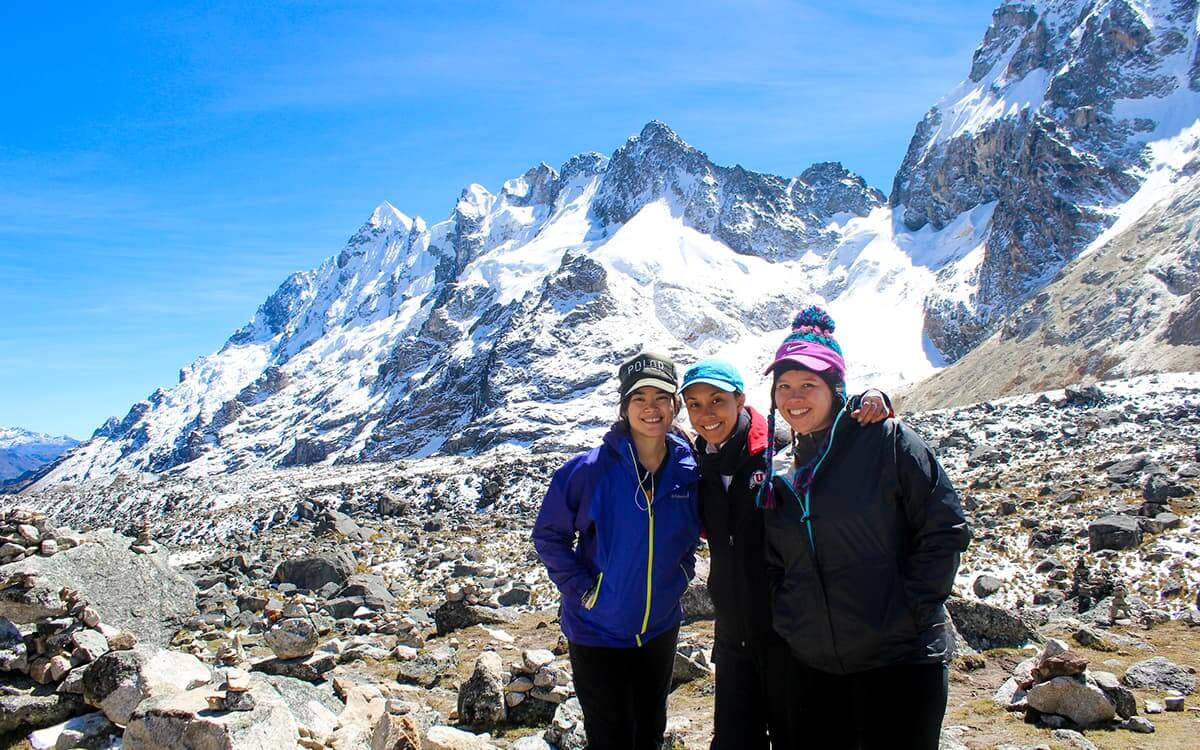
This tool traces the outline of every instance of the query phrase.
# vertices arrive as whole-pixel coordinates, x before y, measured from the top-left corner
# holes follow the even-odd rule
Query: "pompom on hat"
[[[815,305],[811,305],[798,312],[793,321],[792,331],[779,347],[771,364],[763,371],[766,375],[785,362],[793,362],[809,370],[820,373],[834,372],[839,380],[845,380],[845,362],[840,346],[833,337],[835,323],[824,309]]]
[[[840,346],[832,335],[835,329],[834,321],[824,309],[815,305],[810,305],[801,310],[794,318],[791,332],[777,350],[773,361],[764,371],[764,375],[773,373],[777,368],[790,363],[816,373],[829,384],[840,403],[845,403],[845,362]],[[774,461],[775,445],[773,439],[768,441],[766,452],[767,477],[756,498],[756,505],[770,510],[775,507],[774,486]],[[771,406],[768,418],[768,436],[774,436],[776,427],[776,406],[772,389]],[[797,477],[803,476],[805,472],[797,472]],[[811,482],[811,470],[807,476]]]

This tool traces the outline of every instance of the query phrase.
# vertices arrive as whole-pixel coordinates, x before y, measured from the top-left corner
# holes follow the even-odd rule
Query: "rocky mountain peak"
[[[371,227],[387,230],[407,232],[412,226],[413,220],[402,212],[397,209],[389,202],[385,200],[374,209],[367,223]]]
[[[506,181],[502,187],[501,199],[515,206],[548,205],[553,204],[559,188],[559,174],[552,168],[543,162],[524,173],[521,177]]]
[[[1000,6],[975,55],[968,78],[939,102],[918,125],[893,185],[890,201],[911,231],[930,225],[938,231],[977,206],[995,203],[990,230],[976,268],[969,270],[974,291],[965,296],[958,291],[932,295],[926,305],[927,332],[936,347],[953,362],[995,331],[1002,320],[1096,239],[1115,218],[1113,208],[1131,198],[1144,180],[1154,153],[1150,143],[1173,137],[1195,121],[1179,114],[1197,109],[1197,100],[1185,97],[1197,51],[1196,0],[1054,0]],[[956,266],[945,273],[961,278],[967,271]]]

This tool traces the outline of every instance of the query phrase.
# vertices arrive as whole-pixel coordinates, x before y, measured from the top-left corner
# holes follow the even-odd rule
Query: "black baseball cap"
[[[618,373],[620,398],[623,402],[632,392],[644,386],[651,386],[675,395],[678,389],[678,379],[676,367],[673,361],[664,355],[643,351],[620,366]]]

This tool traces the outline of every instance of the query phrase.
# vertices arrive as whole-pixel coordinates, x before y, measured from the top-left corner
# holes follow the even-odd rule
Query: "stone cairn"
[[[154,552],[156,548],[152,535],[152,531],[148,515],[143,517],[143,522],[138,526],[136,539],[130,546],[130,550],[139,554],[149,554]]]
[[[57,529],[49,525],[45,514],[23,509],[15,509],[0,512],[0,564],[17,561],[36,555],[51,556],[59,552],[79,545],[84,540],[81,535],[67,528]]]
[[[1048,639],[1041,653],[1024,661],[1016,667],[1013,674],[995,694],[994,700],[1008,710],[1024,711],[1028,722],[1055,729],[1072,728],[1116,727],[1148,734],[1154,731],[1153,723],[1138,715],[1136,696],[1111,672],[1090,670],[1088,659],[1060,639]]]
[[[554,707],[571,697],[573,693],[572,675],[566,666],[557,662],[555,654],[549,650],[541,649],[524,650],[520,662],[512,662],[509,666],[510,679],[504,689],[504,702],[511,712],[527,700],[538,701],[545,705],[524,709],[535,715],[553,716]]]
[[[11,687],[13,704],[4,707],[13,712],[8,717],[0,716],[0,729],[8,731],[29,726],[46,726],[84,713],[92,698],[86,694],[85,681],[89,670],[106,654],[133,650],[137,640],[131,633],[103,622],[97,610],[84,601],[74,589],[63,587],[57,593],[58,603],[40,598],[38,606],[50,614],[37,618],[35,622],[22,626],[0,615],[0,674]],[[5,595],[19,601],[35,587],[34,575],[18,573],[1,583]],[[98,735],[120,732],[102,717],[89,725],[88,733]],[[30,692],[26,685],[40,685]]]

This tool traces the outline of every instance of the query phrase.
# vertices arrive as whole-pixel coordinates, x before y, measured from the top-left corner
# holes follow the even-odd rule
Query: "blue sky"
[[[0,121],[0,424],[81,438],[155,389],[175,384],[180,367],[220,346],[291,271],[313,267],[340,247],[382,199],[432,222],[447,216],[463,186],[476,181],[492,190],[542,160],[556,167],[577,152],[613,150],[651,119],[661,119],[717,163],[795,176],[813,161],[838,160],[886,193],[920,116],[965,76],[997,1],[692,2],[223,3],[0,4],[0,82],[5,93]]]

